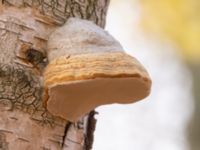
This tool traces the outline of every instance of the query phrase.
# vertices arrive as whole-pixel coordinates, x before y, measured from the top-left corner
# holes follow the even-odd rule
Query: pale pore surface
[[[88,113],[91,110],[100,105],[115,103],[131,103],[138,100],[142,99],[149,94],[149,88],[146,83],[141,81],[141,79],[132,77],[133,78],[99,78],[91,80],[87,80],[67,82],[64,84],[56,85],[49,88],[49,99],[47,103],[47,107],[49,111],[56,115],[73,121],[76,120],[84,114]]]

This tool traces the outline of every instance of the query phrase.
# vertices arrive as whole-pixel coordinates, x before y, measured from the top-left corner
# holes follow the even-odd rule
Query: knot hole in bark
[[[17,56],[20,60],[22,63],[23,64],[31,68],[35,69],[41,73],[42,73],[48,62],[47,57],[45,52],[44,54],[44,51],[33,48],[29,45],[22,45],[20,49],[19,55]]]

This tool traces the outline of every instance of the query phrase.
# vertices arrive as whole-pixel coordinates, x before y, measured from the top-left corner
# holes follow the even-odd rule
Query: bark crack
[[[90,112],[88,118],[87,128],[87,132],[85,133],[87,133],[85,137],[85,150],[91,150],[92,148],[94,137],[94,133],[96,125],[97,120],[94,118],[97,113],[94,109],[93,111]]]
[[[65,146],[65,141],[67,137],[67,134],[70,128],[70,126],[73,124],[71,122],[67,122],[65,127],[64,134],[62,140],[61,148],[62,147],[63,149],[66,145]]]
[[[93,21],[94,22],[98,25],[102,27],[104,27],[105,23],[105,18],[109,1],[110,0],[64,0],[25,0],[20,0],[16,1],[12,0],[4,0],[4,4],[7,5],[11,6],[24,7],[33,7],[39,10],[41,14],[42,14],[54,19],[61,24],[65,23],[69,17],[76,17]]]

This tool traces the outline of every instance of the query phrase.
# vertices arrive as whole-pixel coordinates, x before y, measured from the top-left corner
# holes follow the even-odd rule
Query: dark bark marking
[[[67,133],[69,129],[72,124],[71,122],[68,122],[65,127],[64,133],[61,146],[63,149],[66,145],[65,144],[65,140],[67,137]]]
[[[51,149],[44,147],[39,147],[43,150],[51,150]]]
[[[6,140],[6,135],[0,131],[0,150],[9,150],[8,147],[8,142]]]
[[[10,119],[14,120],[18,120],[18,118],[14,117],[10,117]]]
[[[96,125],[96,121],[98,121],[93,117],[98,113],[94,111],[94,110],[90,112],[88,118],[87,133],[85,136],[85,150],[91,150],[92,148],[94,137],[94,133]]]
[[[49,124],[50,126],[54,126],[54,123],[55,117],[52,116],[43,106],[41,98],[42,92],[42,87],[40,84],[39,77],[31,75],[34,74],[31,70],[28,70],[21,66],[20,65],[12,64],[9,65],[0,63],[0,103],[10,108],[7,110],[13,111],[14,109],[18,109],[25,112],[30,114],[30,118],[33,119],[35,118],[37,121],[43,125],[45,124]]]
[[[62,24],[67,21],[68,17],[76,17],[93,21],[94,22],[98,25],[102,27],[104,27],[105,23],[105,16],[107,11],[107,7],[109,0],[60,0],[18,0],[17,2],[9,0],[5,0],[5,5],[11,5],[9,6],[15,5],[19,7],[23,6],[24,7],[33,7],[39,10],[41,14],[46,15],[56,20]],[[103,4],[103,6],[100,5]]]
[[[1,132],[4,133],[2,132],[7,133],[13,134],[13,131],[6,130],[4,129],[0,129],[0,134]]]
[[[59,145],[60,147],[62,143],[62,142],[57,140],[51,139],[47,139],[50,141]]]
[[[17,138],[20,140],[24,142],[25,142],[29,143],[30,141],[26,139],[22,138]]]

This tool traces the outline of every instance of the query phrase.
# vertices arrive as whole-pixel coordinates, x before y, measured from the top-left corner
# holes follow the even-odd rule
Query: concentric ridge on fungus
[[[64,56],[60,57],[54,60],[48,65],[44,74],[45,80],[45,85],[46,87],[51,85],[58,84],[69,81],[82,80],[99,78],[103,77],[104,78],[110,78],[131,77],[136,77],[143,78],[144,81],[149,82],[149,78],[147,73],[137,60],[129,55],[124,53],[125,52],[111,52],[107,53],[99,53],[85,54],[70,56],[72,57]]]
[[[142,99],[149,95],[151,87],[151,80],[147,72],[137,59],[125,53],[121,44],[107,32],[93,23],[88,21],[76,18],[71,18],[61,27],[53,32],[49,38],[47,45],[49,63],[46,68],[44,74],[44,103],[49,112],[55,115],[71,121],[77,121],[78,119],[97,107],[103,105],[117,103],[123,104],[132,103]]]

